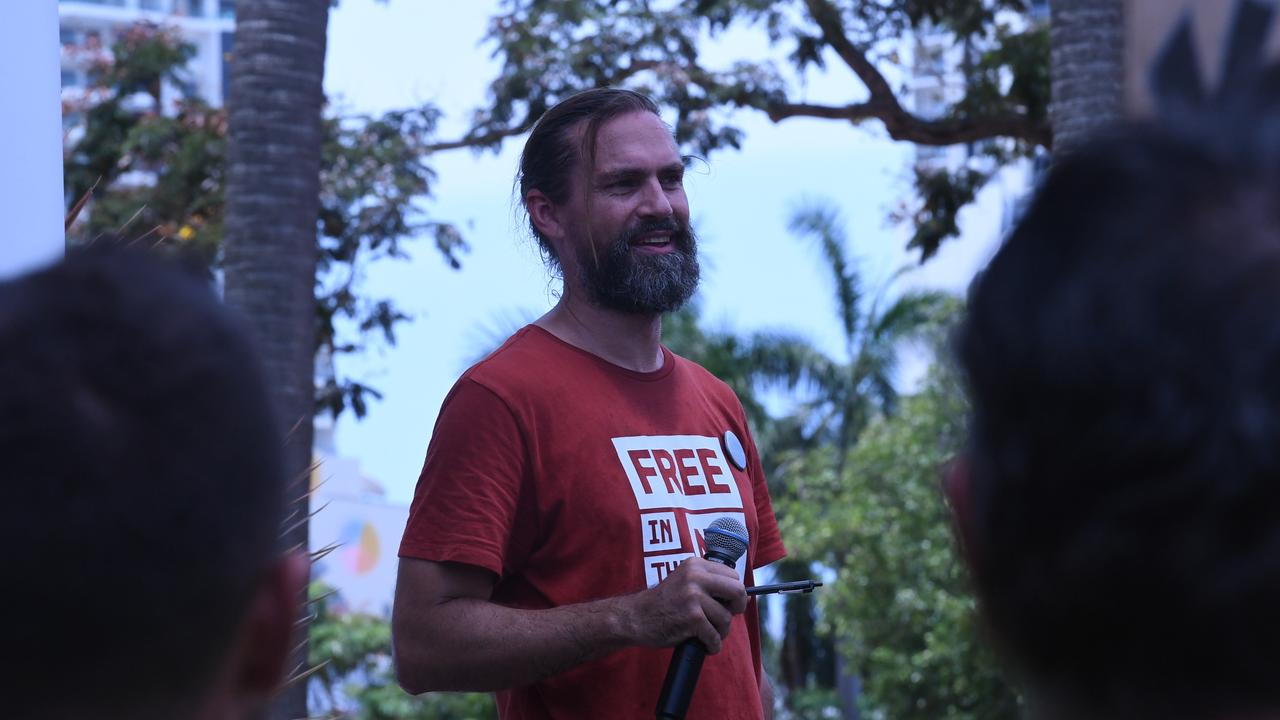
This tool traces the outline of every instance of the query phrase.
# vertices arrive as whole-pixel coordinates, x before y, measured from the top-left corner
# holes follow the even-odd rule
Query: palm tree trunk
[[[301,497],[290,510],[296,519],[306,517],[314,403],[316,229],[319,201],[319,172],[322,137],[323,76],[329,0],[240,0],[237,9],[235,57],[232,62],[228,104],[229,120],[224,269],[226,302],[248,317],[273,391],[278,420],[287,436],[286,448],[291,476],[303,480],[291,486],[290,497]],[[307,717],[306,682],[290,685],[272,709],[269,716],[280,720]],[[308,527],[303,521],[282,538],[285,547],[307,547]],[[290,671],[306,660],[305,631],[301,632],[299,653],[290,662]]]
[[[1069,152],[1097,129],[1120,118],[1123,98],[1123,53],[1124,17],[1123,0],[1055,0],[1051,5],[1051,119],[1055,154]]]

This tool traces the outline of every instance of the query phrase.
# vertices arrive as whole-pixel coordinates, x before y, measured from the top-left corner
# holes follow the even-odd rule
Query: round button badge
[[[747,467],[747,458],[745,450],[739,438],[731,431],[726,431],[722,438],[722,445],[732,464],[740,470],[745,471]]]

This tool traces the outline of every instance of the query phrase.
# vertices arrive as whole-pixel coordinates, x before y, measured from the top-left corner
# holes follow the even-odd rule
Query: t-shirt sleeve
[[[458,562],[482,567],[501,577],[506,547],[516,521],[527,459],[524,437],[509,406],[489,389],[465,376],[455,385],[443,403],[420,476],[399,551],[400,557],[442,562]]]
[[[757,518],[758,534],[759,539],[752,568],[761,568],[784,557],[787,553],[773,511],[764,471],[754,440],[748,432],[748,450],[750,455],[749,470],[753,488],[753,495]]]

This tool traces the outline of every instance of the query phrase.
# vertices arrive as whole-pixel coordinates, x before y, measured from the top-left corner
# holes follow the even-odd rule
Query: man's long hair
[[[659,115],[658,107],[650,98],[634,91],[617,88],[598,88],[574,94],[551,108],[536,122],[522,153],[516,180],[521,203],[525,203],[529,191],[537,189],[556,204],[563,204],[569,199],[574,171],[580,168],[593,168],[595,163],[596,141],[600,127],[609,120],[631,112],[644,112]],[[530,230],[537,240],[544,259],[553,270],[559,271],[562,263],[555,249],[530,219]],[[584,124],[579,134],[579,124]]]

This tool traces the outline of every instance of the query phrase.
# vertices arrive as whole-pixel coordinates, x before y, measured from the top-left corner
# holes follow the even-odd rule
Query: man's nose
[[[673,213],[673,206],[669,197],[660,180],[652,177],[645,185],[640,211],[644,216],[653,217],[670,217]]]

